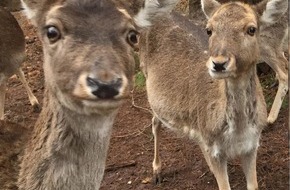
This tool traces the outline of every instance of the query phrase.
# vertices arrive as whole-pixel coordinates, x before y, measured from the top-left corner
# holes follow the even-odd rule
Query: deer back
[[[196,109],[198,105],[206,105],[207,97],[210,98],[218,91],[218,84],[208,76],[208,72],[204,63],[207,59],[208,53],[208,37],[204,28],[191,22],[185,17],[173,12],[169,17],[161,19],[157,24],[141,36],[140,44],[140,57],[142,70],[145,74],[146,78],[148,97],[152,109],[165,118],[172,118],[172,121],[166,121],[177,123],[182,122],[184,126],[192,125],[189,123],[197,121],[197,116]],[[207,93],[209,88],[213,93]],[[203,97],[199,97],[201,93]]]
[[[16,20],[12,14],[3,8],[0,7],[0,62],[0,74],[4,74],[6,77],[10,77],[21,64],[25,56],[25,40],[23,32],[21,28]]]

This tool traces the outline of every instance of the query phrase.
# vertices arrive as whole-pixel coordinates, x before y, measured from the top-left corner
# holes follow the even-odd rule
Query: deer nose
[[[212,65],[214,67],[212,67],[215,71],[220,72],[226,70],[226,68],[230,59],[230,58],[226,56],[219,55],[217,56],[211,57]]]
[[[221,63],[212,61],[213,65],[213,68],[216,69],[214,70],[218,72],[226,70],[225,66],[227,62],[223,62]]]
[[[122,78],[118,78],[112,81],[108,82],[104,82],[99,80],[95,78],[87,77],[87,84],[93,89],[92,94],[101,99],[111,99],[115,97],[115,96],[119,94],[119,90],[122,84]]]

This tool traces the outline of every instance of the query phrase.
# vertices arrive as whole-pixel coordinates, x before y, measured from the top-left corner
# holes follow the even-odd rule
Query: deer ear
[[[170,13],[175,6],[179,1],[180,0],[145,0],[144,5],[134,18],[137,25],[137,26],[142,27],[148,27],[152,25],[154,21],[158,19],[158,17],[163,16]]]
[[[201,6],[204,13],[207,18],[210,18],[217,9],[218,8],[219,8],[221,4],[218,1],[214,0],[201,0]]]
[[[288,0],[264,0],[255,6],[256,9],[260,17],[260,21],[263,23],[270,24],[272,24],[276,22],[286,13],[288,6]]]
[[[36,20],[37,11],[36,8],[38,3],[37,1],[33,1],[21,0],[22,8],[24,8],[24,11],[27,18],[32,21],[32,22],[35,26]]]

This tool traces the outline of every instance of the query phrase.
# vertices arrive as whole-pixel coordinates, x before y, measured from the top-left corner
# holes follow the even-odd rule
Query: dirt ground
[[[107,167],[102,185],[101,190],[125,190],[129,189],[136,190],[210,190],[217,189],[217,185],[214,177],[209,170],[199,148],[195,142],[186,138],[177,135],[166,129],[162,129],[161,148],[162,163],[164,179],[162,184],[157,186],[151,183],[153,152],[153,137],[151,133],[151,114],[147,111],[138,107],[149,108],[144,90],[135,90],[133,94],[134,100],[136,107],[132,106],[132,101],[128,100],[121,108],[115,122],[107,162]],[[11,153],[8,158],[1,157],[1,155],[8,154],[14,148],[18,147],[20,153],[24,144],[22,140],[23,135],[29,134],[36,120],[38,115],[30,105],[26,92],[20,82],[16,77],[12,77],[9,81],[7,92],[5,107],[6,118],[4,122],[0,122],[0,128],[4,126],[9,129],[7,133],[0,131],[0,174],[0,190],[9,189],[18,189],[12,184],[8,185],[3,182],[10,180],[15,182],[17,174],[18,167],[16,162],[18,154]],[[278,120],[272,125],[267,127],[263,132],[258,153],[257,167],[259,190],[289,190],[289,163],[288,130],[288,104],[280,112]],[[23,65],[23,69],[25,73],[30,85],[40,102],[42,102],[44,86],[43,88],[42,55],[41,43],[37,37],[35,28],[23,17],[21,13],[15,14],[23,29],[26,35],[27,53],[27,59]],[[229,162],[228,168],[231,186],[233,190],[242,190],[246,189],[246,182],[239,162],[236,160]],[[266,99],[272,99],[277,87],[270,88],[269,84],[265,90]],[[268,75],[260,78],[267,82],[268,78],[273,76],[273,72]],[[7,166],[10,166],[10,171],[7,171]],[[10,134],[9,138],[6,134]]]

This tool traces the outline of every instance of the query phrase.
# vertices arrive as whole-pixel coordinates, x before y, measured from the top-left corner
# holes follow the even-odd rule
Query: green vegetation
[[[134,84],[134,88],[137,90],[145,90],[145,85],[146,79],[144,75],[140,69],[140,61],[138,56],[136,52],[134,55],[134,57],[136,66],[135,75]]]
[[[135,80],[134,87],[138,90],[143,90],[145,87],[145,82],[146,80],[144,74],[140,71],[138,71],[135,75]]]

